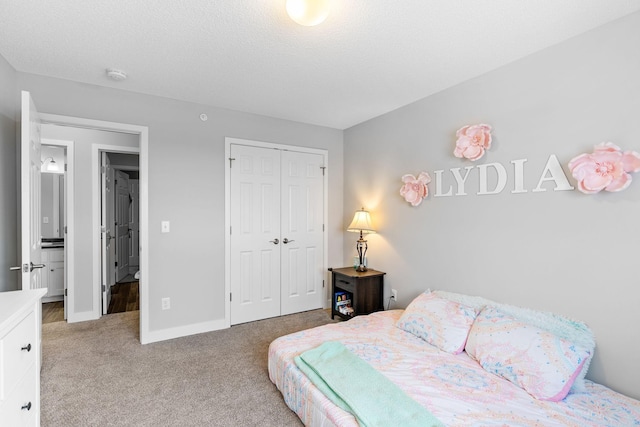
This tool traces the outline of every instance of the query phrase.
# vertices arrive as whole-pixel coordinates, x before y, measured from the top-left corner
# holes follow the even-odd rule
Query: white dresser
[[[40,426],[40,378],[41,356],[41,298],[46,294],[47,289],[6,292],[0,292],[0,425],[5,426]]]

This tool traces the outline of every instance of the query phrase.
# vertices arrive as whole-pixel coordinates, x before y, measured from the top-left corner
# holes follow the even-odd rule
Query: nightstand
[[[336,315],[344,319],[349,319],[357,315],[369,314],[376,311],[384,310],[383,301],[384,277],[386,273],[371,269],[365,272],[360,272],[352,267],[344,267],[346,268],[329,269],[332,273],[331,304],[331,319]],[[350,304],[354,312],[348,313],[339,312],[339,307]]]

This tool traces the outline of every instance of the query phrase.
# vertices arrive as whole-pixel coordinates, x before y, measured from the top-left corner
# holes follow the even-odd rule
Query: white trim
[[[329,173],[328,162],[328,150],[258,141],[249,140],[229,137],[225,137],[225,227],[224,231],[225,239],[225,326],[230,328],[230,235],[231,218],[230,209],[230,168],[228,164],[230,156],[230,149],[232,144],[299,152],[317,154],[323,156],[324,176],[323,198],[324,202],[323,222],[324,226],[323,239],[324,250],[323,257],[323,271],[327,271],[328,265],[328,232],[329,228],[327,223],[328,219],[328,177]],[[327,280],[325,283],[325,298],[323,298],[323,304],[324,308],[330,307],[328,300],[328,289],[331,283]],[[327,274],[324,275],[328,278]]]
[[[225,329],[229,327],[227,324],[226,319],[219,319],[221,320],[216,320],[165,329],[154,331],[149,331],[146,337],[146,341],[142,343],[145,344],[179,338],[202,333],[211,332],[217,330]]]
[[[67,321],[69,323],[81,322],[93,320],[97,320],[101,317],[96,315],[94,311],[85,311],[83,312],[79,312],[73,313],[73,318],[72,320],[71,315],[69,312],[69,317]]]
[[[140,195],[140,264],[141,276],[139,284],[140,306],[140,340],[143,344],[150,342],[148,338],[150,334],[149,327],[149,315],[148,286],[150,282],[149,259],[148,253],[149,243],[148,182],[149,177],[148,168],[149,131],[148,127],[135,125],[50,114],[40,114],[42,122],[84,128],[113,131],[139,135]],[[75,321],[88,320],[80,313],[75,313]],[[92,313],[96,312],[95,307]]]
[[[41,143],[53,146],[64,146],[66,149],[66,161],[67,169],[65,172],[66,211],[67,221],[66,220],[67,232],[65,238],[65,258],[64,262],[66,282],[67,296],[66,302],[69,307],[65,307],[67,314],[67,323],[78,322],[75,311],[72,308],[73,297],[75,290],[75,217],[74,213],[75,205],[75,164],[74,141],[42,138]]]

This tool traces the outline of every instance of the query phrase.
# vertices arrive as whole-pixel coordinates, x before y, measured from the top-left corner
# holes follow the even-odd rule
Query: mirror
[[[42,238],[64,238],[64,175],[55,173],[41,173],[41,214],[42,218],[41,231]]]
[[[66,151],[64,147],[42,145],[41,150],[41,236],[43,239],[60,238],[64,238],[65,207],[64,202],[65,177],[64,166],[66,162]]]

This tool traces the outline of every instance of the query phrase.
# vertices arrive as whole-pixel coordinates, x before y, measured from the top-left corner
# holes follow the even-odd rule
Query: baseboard
[[[88,311],[76,313],[72,313],[68,310],[68,316],[67,323],[73,323],[99,319],[100,315],[93,311]]]
[[[229,326],[224,318],[217,320],[188,325],[155,331],[150,331],[142,336],[141,337],[141,343],[146,344],[178,338],[201,333],[211,332],[216,330],[227,329]]]

